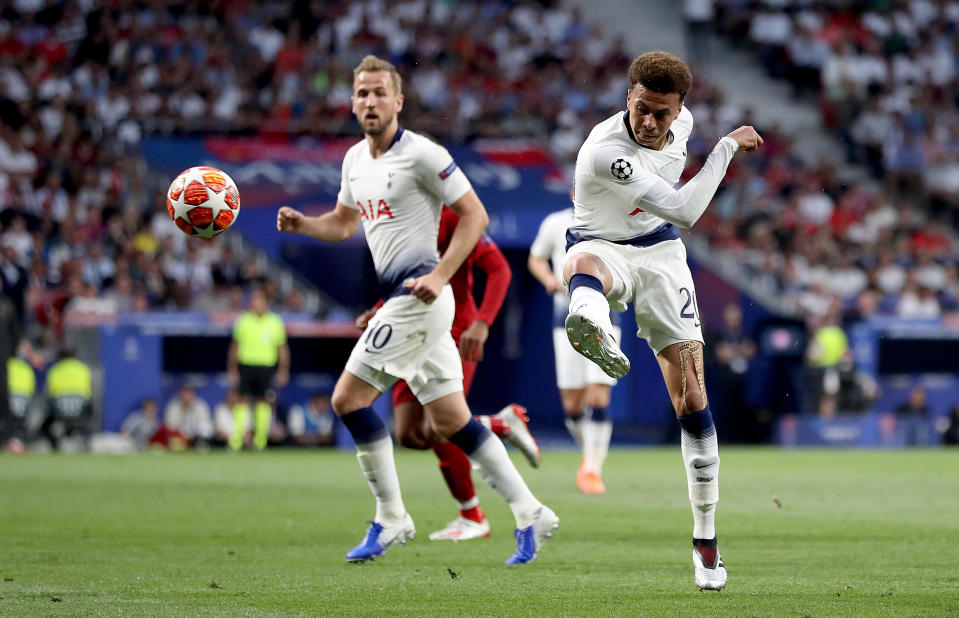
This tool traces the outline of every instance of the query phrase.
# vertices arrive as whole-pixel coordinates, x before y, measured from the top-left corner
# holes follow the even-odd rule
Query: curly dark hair
[[[628,73],[631,88],[641,84],[648,89],[661,94],[678,93],[682,101],[691,87],[692,75],[688,65],[676,56],[664,51],[653,51],[642,54],[631,63]]]

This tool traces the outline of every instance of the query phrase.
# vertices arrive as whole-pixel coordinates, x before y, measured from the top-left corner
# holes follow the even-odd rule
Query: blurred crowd
[[[940,0],[826,1],[768,0],[763,2],[715,0],[712,32],[755,52],[771,76],[789,80],[796,95],[820,106],[824,128],[835,133],[845,148],[847,161],[866,167],[873,180],[851,183],[829,164],[807,165],[797,158],[788,140],[775,139],[764,147],[765,156],[738,160],[724,192],[698,229],[708,235],[713,249],[727,253],[743,263],[748,276],[804,314],[833,321],[841,317],[855,320],[878,314],[931,319],[959,309],[955,224],[959,221],[959,48],[959,2]]]
[[[405,125],[453,144],[479,137],[533,138],[548,147],[561,164],[570,164],[590,127],[623,107],[626,67],[637,51],[586,22],[578,10],[550,0],[479,2],[406,1],[178,2],[16,0],[0,9],[0,272],[24,315],[55,337],[69,308],[92,312],[181,307],[207,309],[235,306],[252,283],[264,281],[264,260],[223,242],[190,242],[168,222],[161,197],[169,179],[151,177],[137,149],[143,136],[194,133],[355,135],[349,103],[352,67],[368,52],[388,57],[405,77]],[[832,165],[803,162],[790,139],[774,126],[758,126],[766,138],[764,156],[737,159],[714,206],[693,233],[707,236],[713,249],[736,257],[751,278],[807,315],[863,317],[874,314],[933,317],[959,308],[955,235],[947,228],[959,212],[959,89],[956,78],[959,2],[923,0],[852,1],[746,0],[687,0],[687,13],[697,18],[693,60],[707,38],[719,35],[754,49],[771,75],[790,80],[797,95],[821,106],[824,125],[842,138],[850,161],[867,166],[876,182],[848,184]],[[754,123],[750,111],[727,105],[721,92],[700,72],[687,99],[698,125],[689,149],[691,172],[697,168],[717,138],[741,123]],[[301,307],[301,295],[273,290],[274,304]]]

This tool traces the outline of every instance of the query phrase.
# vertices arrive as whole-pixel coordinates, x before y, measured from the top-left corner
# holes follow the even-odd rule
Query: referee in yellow
[[[254,422],[253,446],[260,451],[266,447],[272,416],[271,399],[275,399],[273,383],[280,389],[289,381],[290,354],[284,323],[278,315],[268,310],[268,301],[264,292],[257,287],[251,294],[249,311],[242,313],[235,323],[228,358],[228,374],[232,383],[236,385],[241,400],[234,408],[234,427],[228,442],[231,449],[238,451],[242,449],[251,413],[250,408],[252,403]]]

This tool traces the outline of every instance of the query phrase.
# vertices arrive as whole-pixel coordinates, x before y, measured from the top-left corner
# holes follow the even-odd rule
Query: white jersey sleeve
[[[357,147],[366,142],[360,142],[360,144],[355,145],[349,149],[344,157],[344,161],[341,170],[341,183],[337,198],[338,202],[343,204],[355,210],[358,210],[351,193],[348,177],[349,171],[352,167],[352,163]]]
[[[660,177],[644,169],[633,154],[614,144],[598,148],[594,152],[590,168],[593,181],[628,203],[675,225],[686,228],[691,227],[704,212],[725,174],[727,168],[738,148],[738,143],[725,136],[714,148],[700,172],[680,189],[676,190]]]
[[[447,206],[454,203],[466,194],[471,188],[471,184],[446,148],[423,138],[423,147],[419,149],[415,163],[417,168],[419,181],[423,189],[431,194]]]

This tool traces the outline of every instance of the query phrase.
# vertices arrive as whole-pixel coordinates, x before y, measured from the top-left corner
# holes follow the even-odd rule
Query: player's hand
[[[297,233],[301,230],[303,224],[304,216],[302,213],[288,206],[283,206],[278,210],[277,217],[277,230],[282,232]]]
[[[412,295],[427,304],[432,304],[440,294],[447,281],[433,271],[423,276],[408,279],[403,283],[403,287],[411,290]]]
[[[563,283],[556,277],[553,277],[545,283],[544,287],[547,293],[551,295],[561,291],[564,289]]]
[[[372,308],[365,311],[358,316],[355,320],[355,326],[362,330],[366,329],[370,321],[375,315],[377,312],[377,308]]]
[[[733,131],[726,136],[737,142],[740,150],[747,151],[751,151],[756,150],[759,146],[763,144],[763,140],[756,130],[751,126],[742,126]]]
[[[489,325],[480,320],[476,320],[461,334],[459,346],[461,356],[463,360],[471,362],[477,362],[483,359],[484,346],[489,334]]]
[[[288,384],[289,380],[289,371],[286,369],[278,369],[275,378],[275,383],[277,388],[281,388]]]

